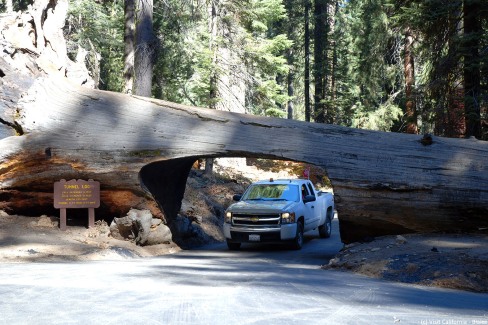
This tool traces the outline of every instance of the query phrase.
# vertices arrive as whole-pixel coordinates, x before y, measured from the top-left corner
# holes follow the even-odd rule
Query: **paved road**
[[[291,251],[278,247],[266,249],[254,246],[244,246],[241,252],[229,252],[224,245],[214,245],[201,250],[184,252],[166,257],[111,262],[0,264],[0,324],[242,324],[474,324],[488,324],[488,295],[396,284],[340,272],[320,270],[319,266],[326,263],[341,247],[336,230],[332,238],[324,240],[313,234],[309,235],[303,251]]]

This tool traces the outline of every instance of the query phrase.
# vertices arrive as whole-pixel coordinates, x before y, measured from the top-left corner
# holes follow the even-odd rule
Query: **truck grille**
[[[232,224],[236,226],[262,227],[274,227],[280,225],[280,214],[265,215],[261,214],[257,215],[237,214],[232,215]]]

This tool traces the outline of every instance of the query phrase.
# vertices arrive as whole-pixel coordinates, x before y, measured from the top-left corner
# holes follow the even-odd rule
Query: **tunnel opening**
[[[233,194],[242,194],[251,183],[261,179],[309,178],[318,190],[333,192],[331,183],[324,168],[308,163],[266,157],[201,157],[195,156],[154,162],[143,167],[139,174],[140,181],[143,188],[152,195],[163,213],[166,222],[172,233],[174,242],[184,249],[189,249],[211,243],[224,241],[222,230],[225,209],[233,202]],[[213,159],[213,171],[209,174],[205,169],[205,165],[209,158]]]

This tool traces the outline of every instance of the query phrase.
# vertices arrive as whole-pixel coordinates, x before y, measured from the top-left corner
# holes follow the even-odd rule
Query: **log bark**
[[[53,70],[46,73],[37,62],[38,55],[13,47],[23,55],[22,64],[31,68],[20,71],[11,55],[0,57],[0,124],[4,130],[0,144],[0,208],[12,213],[33,214],[53,214],[53,183],[61,179],[93,179],[101,183],[101,204],[96,216],[117,217],[125,215],[130,208],[149,209],[171,225],[180,207],[186,179],[192,164],[199,157],[259,157],[307,162],[325,168],[333,185],[339,218],[342,241],[346,243],[380,235],[414,232],[479,232],[488,229],[488,143],[474,139],[454,139],[353,129],[345,127],[247,115],[186,106],[159,100],[97,90],[79,86]]]

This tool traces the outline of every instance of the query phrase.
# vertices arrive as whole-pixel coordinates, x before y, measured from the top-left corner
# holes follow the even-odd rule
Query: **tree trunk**
[[[12,13],[13,11],[13,5],[12,0],[6,0],[6,12],[8,13]]]
[[[480,57],[479,52],[482,29],[480,17],[481,7],[479,0],[464,0],[464,45],[462,50],[464,54],[464,103],[465,115],[466,137],[472,137],[481,138],[481,122],[480,99],[480,85],[481,81],[480,66]]]
[[[337,88],[336,84],[337,70],[338,62],[337,47],[337,43],[335,35],[331,43],[332,51],[332,60],[330,76],[331,82],[330,94],[331,100],[334,104],[337,98]],[[338,3],[336,0],[335,6],[336,4],[335,14],[337,17],[338,11]],[[334,23],[334,29],[335,27],[335,21]],[[334,116],[335,120],[336,116]]]
[[[293,84],[294,78],[294,73],[291,69],[288,73],[287,80],[287,93],[290,99],[288,100],[287,105],[287,118],[289,119],[293,119],[294,103],[293,105],[294,92],[294,88]]]
[[[329,114],[326,102],[327,97],[327,87],[328,59],[327,55],[328,49],[328,34],[329,30],[328,19],[328,8],[329,0],[316,0],[314,4],[314,15],[315,19],[314,36],[314,84],[315,88],[314,97],[314,109],[315,121],[318,123],[329,123]]]
[[[101,205],[96,214],[107,218],[124,215],[132,208],[147,208],[171,224],[180,208],[187,176],[196,158],[213,157],[255,157],[302,161],[325,168],[333,186],[339,215],[341,238],[346,243],[380,235],[414,232],[433,232],[486,231],[488,224],[488,143],[474,139],[422,138],[418,135],[382,132],[239,114],[185,106],[154,99],[84,88],[72,83],[55,69],[48,74],[42,71],[35,51],[24,51],[7,38],[0,44],[11,44],[0,52],[0,126],[16,131],[20,136],[4,136],[0,141],[0,208],[12,213],[33,215],[57,213],[53,207],[53,183],[62,179],[93,179],[101,183]],[[7,60],[9,50],[18,52],[15,60]],[[31,69],[21,70],[21,66],[28,64]],[[20,28],[16,22],[12,28]]]
[[[212,64],[210,77],[209,84],[209,98],[208,105],[210,109],[216,109],[216,104],[218,97],[218,86],[217,63],[217,52],[218,46],[217,42],[218,20],[217,22],[218,17],[217,13],[218,7],[220,3],[219,0],[211,0],[208,4],[209,18],[209,22],[208,26],[209,32],[209,50],[211,54],[212,58]],[[212,157],[210,157],[205,159],[205,173],[209,175],[213,174],[213,169],[214,161]]]
[[[310,123],[311,119],[310,92],[310,23],[309,19],[310,5],[310,0],[305,0],[305,9],[304,17],[305,15],[304,38],[304,50],[305,54],[304,71],[304,91],[305,121]]]
[[[286,54],[285,54],[289,68],[287,76],[287,92],[288,98],[286,106],[287,118],[289,119],[293,119],[294,111],[294,101],[296,100],[294,95],[295,69],[295,53],[298,51],[295,51],[295,46],[291,46],[290,48],[286,50]],[[287,16],[286,31],[288,39],[292,40],[297,38],[293,35],[295,34],[296,27],[295,23],[298,18],[294,11],[294,6],[295,4],[293,0],[288,0],[284,2],[285,8],[287,12]]]
[[[414,61],[413,46],[414,40],[411,29],[407,28],[405,32],[404,57],[404,70],[405,86],[406,108],[406,117],[407,121],[406,130],[407,133],[418,134],[417,123],[417,117],[415,101],[413,94],[414,85],[415,85],[414,65]]]
[[[156,49],[156,38],[153,31],[153,0],[137,0],[136,27],[135,35],[136,39],[136,46],[134,62],[134,70],[135,74],[134,87],[134,94],[140,96],[151,97],[152,85],[152,77],[155,53]]]
[[[124,93],[130,94],[132,93],[134,77],[134,54],[135,20],[135,0],[124,0],[124,42],[125,46],[124,57]]]

